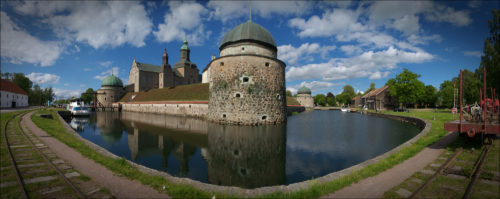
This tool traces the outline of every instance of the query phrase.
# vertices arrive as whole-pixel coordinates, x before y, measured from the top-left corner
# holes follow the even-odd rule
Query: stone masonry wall
[[[122,111],[124,111],[150,113],[164,114],[180,116],[201,117],[206,117],[208,110],[208,105],[206,102],[200,103],[186,103],[164,102],[146,102],[144,103],[121,103],[122,107]]]
[[[211,80],[209,94],[208,119],[215,122],[229,124],[251,125],[270,124],[281,123],[286,122],[285,72],[285,67],[284,63],[276,59],[268,57],[252,55],[238,55],[221,57],[213,61],[210,66]]]
[[[299,103],[303,106],[307,108],[313,108],[314,106],[314,100],[312,96],[308,94],[298,94],[296,98]]]

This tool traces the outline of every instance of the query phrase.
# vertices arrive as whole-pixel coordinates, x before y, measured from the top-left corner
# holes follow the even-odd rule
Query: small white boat
[[[88,118],[73,118],[70,123],[70,126],[74,129],[80,131],[84,130],[84,126],[87,122],[88,124]]]
[[[345,106],[342,106],[341,109],[342,112],[350,112],[350,108]]]
[[[86,116],[90,115],[90,113],[88,109],[84,106],[84,102],[80,100],[72,100],[68,106],[67,105],[67,110],[70,111],[73,116]]]

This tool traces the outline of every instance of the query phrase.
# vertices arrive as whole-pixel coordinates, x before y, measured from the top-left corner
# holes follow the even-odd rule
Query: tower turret
[[[162,60],[162,66],[168,65],[168,55],[165,47]]]
[[[180,59],[186,60],[190,61],[190,50],[188,46],[188,42],[186,38],[185,38],[183,42],[183,44],[180,49],[181,53],[181,57]]]

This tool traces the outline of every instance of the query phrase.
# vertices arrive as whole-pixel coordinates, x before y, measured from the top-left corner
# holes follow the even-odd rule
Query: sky
[[[53,87],[57,98],[77,96],[88,88],[99,89],[103,78],[111,74],[118,76],[126,85],[133,58],[140,62],[161,65],[163,49],[167,49],[171,66],[178,61],[183,38],[187,38],[191,51],[191,58],[201,72],[210,61],[211,55],[219,55],[219,44],[226,32],[248,20],[251,12],[252,21],[266,28],[273,36],[278,49],[278,58],[286,63],[286,88],[295,93],[302,85],[311,88],[313,94],[340,93],[346,84],[352,85],[355,91],[365,92],[373,81],[379,88],[405,69],[421,75],[419,80],[438,89],[442,82],[458,75],[460,69],[474,70],[479,66],[485,38],[489,36],[488,20],[492,18],[492,10],[500,8],[499,1],[290,1],[1,1],[0,19],[1,23],[0,64],[1,72],[23,73],[32,81],[42,87]]]

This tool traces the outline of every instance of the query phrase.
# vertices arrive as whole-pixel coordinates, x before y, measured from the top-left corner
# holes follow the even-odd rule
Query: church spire
[[[251,23],[252,19],[252,5],[250,0],[249,2],[250,5],[249,10],[249,20]]]
[[[162,61],[162,66],[164,66],[168,65],[168,55],[165,47],[164,50]]]

